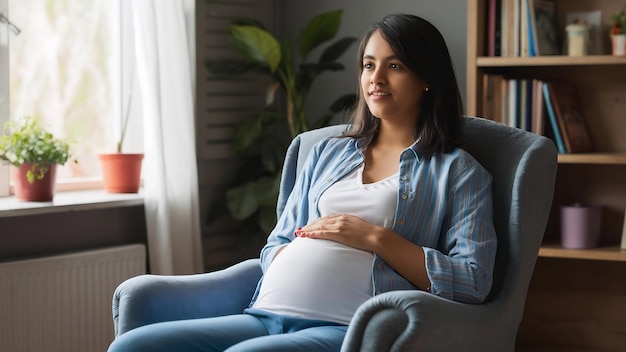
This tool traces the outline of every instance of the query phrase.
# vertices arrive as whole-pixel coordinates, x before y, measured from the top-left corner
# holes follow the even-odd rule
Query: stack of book
[[[482,116],[501,122],[510,126],[553,138],[559,153],[580,153],[593,151],[593,146],[576,89],[571,83],[560,81],[545,81],[537,79],[526,79],[508,78],[502,75],[494,74],[483,75]]]
[[[487,56],[505,56],[520,57],[554,55],[558,55],[560,51],[557,42],[556,15],[554,0],[488,0],[488,20],[487,37]]]

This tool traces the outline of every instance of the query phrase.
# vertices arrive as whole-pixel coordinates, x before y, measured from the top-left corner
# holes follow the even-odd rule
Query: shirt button
[[[313,200],[314,204],[317,200],[317,198],[314,197]]]
[[[330,178],[326,180],[328,181],[326,182],[332,182],[332,179]]]
[[[398,225],[403,225],[403,221],[404,220],[400,219],[397,221]]]
[[[402,177],[403,182],[404,181],[408,180],[408,178],[406,175]]]
[[[402,196],[401,196],[403,200],[405,200],[409,197],[408,196],[407,194],[402,194]]]

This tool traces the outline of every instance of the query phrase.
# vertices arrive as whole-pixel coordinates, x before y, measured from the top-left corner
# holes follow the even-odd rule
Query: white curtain
[[[196,155],[194,107],[195,69],[194,0],[163,1],[159,0],[133,0],[132,5],[136,65],[143,110],[145,156],[143,173],[150,267],[151,273],[168,275],[198,273],[203,271]]]

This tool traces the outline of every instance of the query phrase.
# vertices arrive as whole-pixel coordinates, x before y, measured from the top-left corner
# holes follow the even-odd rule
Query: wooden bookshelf
[[[558,154],[558,162],[561,164],[592,164],[615,165],[626,165],[626,153],[583,153],[579,154]]]
[[[622,65],[626,65],[626,56],[595,55],[591,56],[572,57],[559,55],[559,56],[520,57],[478,57],[476,60],[476,66],[485,68],[490,67],[505,67],[518,66],[522,67],[531,66],[573,66]]]
[[[601,247],[590,249],[567,249],[557,245],[543,245],[539,252],[539,256],[549,258],[577,259],[592,260],[598,260],[611,261],[626,262],[626,251],[617,246],[605,247]]]
[[[603,45],[606,54],[574,57],[559,55],[529,57],[487,56],[488,0],[468,0],[467,73],[466,106],[468,115],[480,116],[488,100],[483,99],[483,75],[493,74],[522,79],[565,80],[576,86],[594,147],[594,152],[581,154],[559,154],[557,176],[552,210],[527,298],[524,317],[518,335],[516,350],[551,351],[595,351],[624,350],[626,343],[626,281],[626,251],[619,249],[626,206],[626,56],[610,56],[608,31],[611,14],[621,9],[626,3],[621,0],[556,0],[558,43],[562,48],[566,13],[598,10],[602,12],[602,29],[606,34]],[[572,250],[560,247],[560,207],[572,203],[585,203],[602,206],[602,233],[598,248]]]

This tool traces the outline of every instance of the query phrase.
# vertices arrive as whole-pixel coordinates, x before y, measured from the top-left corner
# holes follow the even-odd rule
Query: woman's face
[[[426,83],[399,60],[388,43],[382,36],[379,31],[375,31],[371,36],[365,47],[363,58],[363,69],[360,81],[363,95],[370,111],[373,115],[382,120],[409,122],[414,123],[418,118],[421,106],[422,95],[426,87]]]

